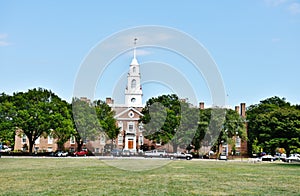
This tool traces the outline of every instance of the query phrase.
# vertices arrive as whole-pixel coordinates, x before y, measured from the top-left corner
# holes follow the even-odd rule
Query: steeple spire
[[[138,62],[136,58],[136,46],[137,38],[134,38],[133,58],[130,65],[129,71],[127,77],[127,86],[125,90],[125,105],[129,107],[142,107],[142,98],[143,92],[142,94],[141,80],[140,67]]]
[[[137,60],[136,57],[136,46],[137,38],[134,38],[134,45],[133,58],[131,64],[132,65],[139,65]]]
[[[134,54],[133,58],[136,59],[136,44],[137,38],[134,38]]]

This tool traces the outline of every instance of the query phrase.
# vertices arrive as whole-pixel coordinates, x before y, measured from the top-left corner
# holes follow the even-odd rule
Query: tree
[[[52,119],[52,127],[55,127],[52,132],[53,138],[57,139],[57,143],[58,147],[59,150],[63,150],[64,146],[64,145],[71,137],[72,136],[76,134],[72,117],[71,104],[70,104],[56,96],[52,98],[53,106],[53,111],[55,111],[54,115]]]
[[[258,104],[250,106],[247,112],[247,116],[249,133],[249,145],[251,153],[258,153],[256,149],[262,149],[265,151],[274,154],[276,148],[284,148],[288,157],[291,152],[299,150],[300,146],[300,111],[298,106],[293,106],[289,103],[283,98],[276,97],[272,97],[262,101]]]
[[[100,124],[101,129],[105,132],[108,138],[112,140],[112,143],[114,143],[114,138],[115,140],[120,132],[120,128],[118,126],[117,128],[116,119],[114,118],[115,112],[111,109],[112,108],[103,101],[99,100],[98,100],[94,102],[94,104],[96,111],[97,117]],[[113,145],[110,147],[113,148]]]
[[[176,150],[178,145],[181,148],[185,148],[189,151],[192,147],[192,141],[196,133],[198,128],[199,118],[199,109],[195,107],[184,101],[181,101],[180,104],[181,104],[180,123],[177,129],[175,134],[172,139],[171,142],[175,151]]]
[[[195,134],[198,126],[198,108],[194,107],[185,100],[180,100],[177,95],[173,94],[171,95],[163,95],[156,98],[152,98],[147,101],[145,106],[142,111],[144,115],[140,120],[144,125],[145,132],[144,134],[146,138],[164,144],[168,143],[172,144],[174,152],[177,152],[178,145],[182,148],[186,148],[190,145]]]
[[[236,111],[229,109],[220,108],[214,107],[216,108],[199,109],[199,118],[197,131],[194,138],[192,143],[195,148],[193,149],[199,150],[203,153],[209,150],[207,147],[211,147],[218,152],[219,148],[222,143],[229,143],[234,147],[233,137],[238,135],[242,140],[246,140],[246,132],[245,121]]]
[[[73,98],[72,104],[73,118],[74,122],[76,126],[76,131],[75,138],[78,145],[78,151],[80,151],[83,145],[87,139],[92,140],[93,140],[100,135],[101,129],[100,124],[97,118],[96,110],[95,109],[90,101],[77,98]]]
[[[140,120],[144,125],[144,130],[145,130],[144,134],[145,138],[152,140],[155,142],[160,142],[164,144],[168,143],[173,137],[175,135],[176,129],[179,125],[180,121],[180,116],[181,108],[179,98],[174,94],[170,95],[163,95],[156,98],[152,98],[147,101],[145,106],[142,111],[143,115]]]
[[[242,139],[240,140],[246,140],[247,138],[246,128],[245,125],[245,119],[239,115],[236,111],[230,109],[226,109],[225,111],[226,113],[224,123],[216,143],[215,142],[215,146],[218,153],[219,152],[219,148],[222,143],[226,143],[231,145],[233,147],[233,151],[235,148],[235,142],[233,139],[233,138],[238,136]]]
[[[13,98],[12,97],[3,93],[1,94],[0,95],[0,141],[6,144],[6,145],[13,146],[14,144],[15,128],[13,122],[13,117],[15,113],[15,109],[11,100]]]
[[[27,136],[29,143],[29,152],[32,153],[33,147],[35,143],[36,139],[44,134],[48,135],[51,134],[51,135],[62,130],[70,129],[72,123],[68,117],[66,110],[65,112],[65,107],[61,107],[61,99],[56,95],[50,91],[41,88],[35,89],[35,88],[24,93],[22,92],[14,93],[12,101],[16,110],[15,115],[12,119],[15,127],[21,130]]]

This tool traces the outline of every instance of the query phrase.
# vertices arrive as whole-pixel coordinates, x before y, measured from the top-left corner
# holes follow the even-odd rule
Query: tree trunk
[[[83,145],[83,141],[81,141],[77,142],[78,146],[77,147],[77,151],[81,151]]]
[[[29,154],[32,154],[34,143],[35,142],[31,140],[33,139],[29,139]]]

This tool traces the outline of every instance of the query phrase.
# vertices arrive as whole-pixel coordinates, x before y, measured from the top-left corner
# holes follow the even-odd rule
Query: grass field
[[[115,168],[102,161],[95,158],[0,158],[0,195],[300,195],[300,164],[274,163],[257,163],[257,164],[242,162],[205,161],[191,160],[193,161],[180,160],[172,161],[162,167],[156,169],[139,171],[128,171]],[[146,165],[150,163],[148,159],[142,160],[125,160],[132,165]],[[110,160],[116,162],[123,160]]]

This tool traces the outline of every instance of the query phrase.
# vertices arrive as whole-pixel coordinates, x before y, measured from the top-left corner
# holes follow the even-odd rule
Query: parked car
[[[120,149],[114,149],[111,151],[111,155],[114,156],[121,156],[122,154],[122,150]]]
[[[131,156],[133,154],[128,150],[123,150],[121,154],[121,156]]]
[[[272,162],[276,160],[276,157],[274,157],[271,155],[265,155],[261,157],[261,160],[264,161],[271,161]]]
[[[227,161],[227,157],[226,154],[220,154],[219,159],[219,160],[223,160]]]
[[[168,157],[170,155],[164,150],[150,150],[152,151],[147,151],[144,153],[144,157],[152,157],[150,158],[155,157],[162,157],[160,158],[164,157]]]
[[[168,155],[170,156],[170,159],[183,159],[190,160],[194,157],[190,154],[181,152],[182,153],[176,153]]]
[[[12,149],[9,147],[5,145],[2,145],[1,149],[0,147],[0,152],[10,152]]]
[[[61,151],[57,151],[55,154],[55,156],[60,157],[64,157],[68,156],[68,152]]]
[[[290,162],[288,163],[293,162],[300,162],[300,155],[298,154],[294,154],[290,155],[287,159],[286,157],[286,162]]]
[[[74,156],[87,156],[88,152],[89,151],[83,150],[82,151],[78,151],[74,152]]]

